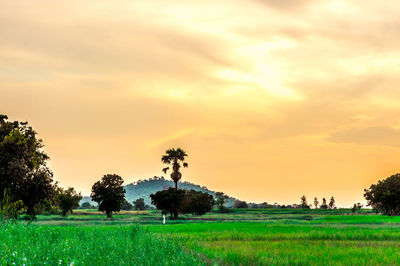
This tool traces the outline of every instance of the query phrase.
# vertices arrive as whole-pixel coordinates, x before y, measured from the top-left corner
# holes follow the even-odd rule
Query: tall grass
[[[372,265],[378,264],[391,265],[400,264],[400,255],[398,251],[400,246],[400,227],[396,225],[373,225],[367,224],[362,226],[349,224],[305,224],[237,223],[215,223],[211,224],[190,224],[159,226],[149,226],[149,231],[174,238],[179,237],[191,237],[187,246],[205,256],[213,263],[227,265],[264,265],[268,264],[277,265]]]
[[[167,221],[167,225],[162,225],[160,213],[154,211],[144,212],[125,212],[107,220],[100,213],[79,211],[67,218],[51,215],[42,215],[32,225],[16,224],[0,224],[0,264],[24,264],[103,265],[200,265],[205,263],[211,265],[345,265],[396,265],[400,264],[400,217],[392,217],[368,214],[360,215],[347,215],[344,210],[321,211],[317,210],[258,210],[234,210],[228,214],[210,213],[201,217],[183,216],[183,220]],[[146,225],[135,226],[131,223],[142,223]]]
[[[57,265],[201,265],[197,257],[185,252],[181,248],[182,241],[178,242],[172,239],[166,239],[144,231],[142,227],[133,225],[127,226],[74,227],[41,226],[20,224],[2,223],[0,227],[0,265],[40,265],[44,264]]]

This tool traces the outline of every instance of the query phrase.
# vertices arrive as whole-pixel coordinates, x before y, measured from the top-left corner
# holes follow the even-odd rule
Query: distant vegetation
[[[142,180],[138,180],[137,182],[123,186],[126,191],[125,196],[128,201],[132,202],[139,198],[143,198],[147,205],[151,205],[150,195],[155,193],[161,190],[165,190],[171,187],[174,187],[174,182],[170,180],[165,179],[164,177],[159,177],[155,176],[152,178]],[[179,189],[200,191],[212,195],[215,199],[216,195],[216,192],[211,190],[204,186],[199,185],[185,181],[177,183]],[[232,197],[228,197],[225,203],[224,203],[226,207],[232,207],[236,199]],[[90,200],[90,198],[84,198],[83,202]]]
[[[211,191],[205,187],[193,184],[186,181],[182,182],[182,168],[189,167],[185,159],[189,156],[182,148],[170,148],[161,157],[161,162],[167,166],[162,169],[165,173],[170,172],[171,180],[167,180],[162,177],[156,177],[123,186],[123,179],[117,175],[106,175],[92,186],[91,199],[84,198],[71,187],[66,189],[60,187],[53,180],[53,173],[47,166],[48,156],[43,150],[43,143],[41,139],[36,138],[37,133],[29,126],[27,122],[9,121],[7,116],[0,114],[0,191],[4,194],[0,208],[4,217],[6,212],[14,214],[7,214],[8,217],[15,216],[22,212],[34,218],[37,212],[47,212],[51,213],[60,212],[64,217],[78,207],[93,208],[93,202],[97,202],[97,208],[106,213],[107,217],[122,210],[143,210],[154,206],[165,212],[169,212],[173,218],[177,218],[179,213],[191,213],[195,215],[200,215],[215,208],[224,213],[229,207],[244,208],[311,208],[332,209],[336,208],[335,198],[331,197],[329,203],[323,197],[321,204],[315,196],[313,204],[308,204],[306,197],[302,196],[299,204],[286,205],[262,203],[250,203],[229,197],[222,192]],[[371,186],[364,195],[369,205],[377,212],[389,215],[400,215],[400,174],[396,174]],[[355,213],[362,208],[362,204],[355,204],[352,209]],[[171,186],[176,191],[172,194]],[[77,206],[79,201],[82,206]]]

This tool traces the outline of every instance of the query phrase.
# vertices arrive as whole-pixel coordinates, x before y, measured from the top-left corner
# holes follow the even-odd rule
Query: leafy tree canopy
[[[134,209],[137,210],[144,210],[148,207],[145,203],[144,199],[142,198],[140,198],[138,199],[133,202],[134,206]]]
[[[125,191],[122,185],[124,181],[120,176],[113,174],[108,174],[103,176],[101,180],[96,182],[92,187],[92,191],[91,196],[92,200],[98,203],[99,212],[100,210],[106,213],[107,217],[111,217],[113,212],[119,212],[123,203],[125,199]]]
[[[162,210],[163,214],[170,213],[171,217],[171,219],[177,219],[178,217],[178,209],[180,206],[184,198],[185,192],[185,190],[170,188],[167,190],[158,191],[158,192],[154,194],[151,194],[150,197],[152,200],[152,204],[156,206],[157,209]]]
[[[388,177],[384,180],[381,180],[376,184],[371,185],[369,189],[364,189],[365,193],[364,196],[367,201],[368,205],[372,207],[375,211],[380,212],[385,215],[400,215],[400,173]]]
[[[81,194],[76,192],[73,187],[70,187],[66,189],[59,188],[57,189],[56,198],[57,203],[61,210],[63,216],[66,216],[68,212],[72,213],[73,208],[79,207],[79,203],[82,198]]]
[[[229,197],[222,192],[216,192],[216,204],[217,206],[220,211],[225,209],[225,206],[224,205],[229,198]]]
[[[304,208],[309,209],[310,207],[307,202],[306,196],[304,194],[301,198],[301,199],[300,203],[299,208]]]
[[[27,122],[9,121],[7,116],[0,114],[0,192],[7,190],[10,196],[12,201],[16,201],[21,200],[27,208],[27,213],[34,217],[36,213],[37,206],[54,197],[53,175],[51,171],[47,168],[46,163],[49,158],[47,154],[42,150],[43,146],[42,140],[36,138],[37,133],[29,126]]]
[[[189,213],[195,215],[202,215],[212,210],[213,207],[215,203],[213,196],[207,193],[204,193],[200,191],[191,190],[187,190],[186,189],[184,198],[178,210],[182,213]]]

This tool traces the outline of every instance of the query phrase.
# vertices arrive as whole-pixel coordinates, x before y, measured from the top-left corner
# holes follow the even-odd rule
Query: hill
[[[146,204],[151,205],[150,195],[162,190],[168,189],[170,187],[174,187],[174,184],[172,180],[168,180],[163,177],[159,177],[155,176],[155,177],[148,179],[144,180],[140,180],[124,186],[126,192],[125,196],[128,202],[132,203],[134,201],[139,198],[143,198]],[[178,182],[178,188],[181,189],[201,191],[209,194],[215,197],[216,192],[208,189],[207,187],[188,182]],[[86,196],[81,200],[80,205],[84,202],[88,202],[94,205],[98,205],[94,202],[92,202],[90,197]],[[237,199],[230,197],[225,205],[227,207],[231,207]]]

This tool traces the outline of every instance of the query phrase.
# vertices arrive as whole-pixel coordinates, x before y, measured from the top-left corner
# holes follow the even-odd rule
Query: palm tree
[[[172,165],[172,169],[171,178],[174,181],[175,185],[175,189],[177,190],[177,184],[180,179],[181,179],[182,175],[179,171],[182,162],[182,166],[186,168],[189,165],[185,162],[184,161],[186,156],[188,156],[185,151],[184,151],[180,148],[175,149],[173,148],[168,150],[167,150],[165,155],[163,155],[161,159],[163,163],[168,165]],[[166,174],[170,167],[164,167],[162,171]]]

